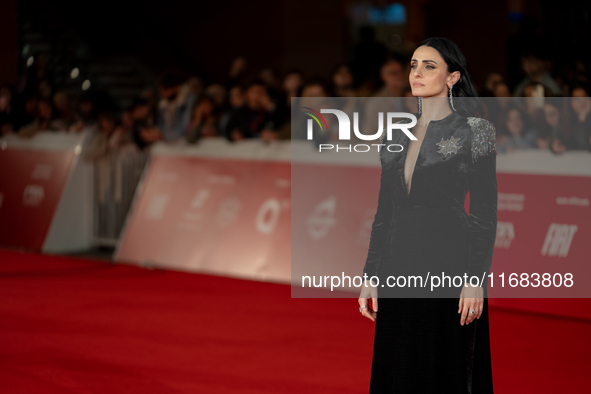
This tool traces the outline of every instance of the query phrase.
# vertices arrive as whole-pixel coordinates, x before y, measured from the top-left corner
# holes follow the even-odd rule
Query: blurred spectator
[[[59,91],[54,94],[53,98],[53,102],[56,113],[58,118],[68,130],[71,125],[73,120],[72,112],[70,106],[70,101],[66,93],[62,91]]]
[[[152,115],[150,106],[150,102],[146,99],[142,97],[137,97],[133,102],[130,108],[130,114],[133,122],[147,122],[154,123]]]
[[[199,98],[193,112],[192,120],[189,123],[186,134],[187,142],[191,144],[195,143],[204,137],[214,137],[218,136],[218,118],[216,112],[216,107],[213,98],[205,94]]]
[[[282,139],[287,139],[291,138],[292,108],[292,99],[297,98],[303,83],[303,73],[295,68],[286,73],[283,79],[281,93],[277,101],[283,110],[285,115],[283,123],[279,131],[279,137]]]
[[[561,72],[557,77],[558,82],[563,86],[562,96],[567,97],[571,96],[572,91],[571,86],[574,84],[578,84],[589,85],[589,77],[585,63],[585,62],[580,59],[572,59],[574,60],[565,61],[562,66]]]
[[[117,122],[115,114],[109,111],[105,111],[100,113],[97,118],[97,127],[93,136],[86,150],[86,159],[91,160],[96,160],[106,155],[111,150],[115,151],[118,147],[118,140],[116,144],[114,139]]]
[[[337,108],[345,112],[353,119],[353,112],[358,112],[362,109],[359,106],[361,101],[356,99],[357,93],[354,88],[354,78],[351,69],[348,65],[343,63],[337,66],[332,73],[333,93],[340,100],[336,100],[337,104]]]
[[[504,79],[502,75],[496,72],[492,72],[487,75],[485,82],[485,87],[481,93],[480,91],[480,97],[491,97],[495,96],[494,89],[495,85],[499,84],[504,83]],[[508,97],[507,95],[502,97]]]
[[[536,83],[540,83],[547,87],[552,93],[552,95],[561,96],[561,88],[557,82],[546,69],[544,62],[541,58],[533,54],[526,54],[522,56],[522,68],[526,76],[515,88],[513,91],[513,96],[516,97],[523,96],[525,87],[529,85],[533,82]]]
[[[265,67],[260,73],[259,77],[265,84],[272,98],[274,99],[278,98],[281,87],[281,82],[275,70],[270,67]]]
[[[229,120],[233,113],[239,108],[245,105],[246,100],[245,95],[243,89],[240,85],[236,85],[230,88],[228,96],[228,101],[219,122],[219,130],[226,130]]]
[[[490,92],[492,95],[490,98],[486,95],[483,101],[487,109],[487,118],[496,125],[504,122],[508,108],[514,100],[511,97],[510,91],[505,82],[497,80],[492,84]]]
[[[131,145],[135,146],[135,142],[132,135],[134,123],[132,109],[130,109],[121,113],[121,122],[117,126],[112,136],[109,140],[109,145],[111,149],[115,150],[119,150],[125,147],[131,146]]]
[[[301,97],[328,97],[328,93],[329,91],[327,85],[323,79],[316,77],[308,79],[303,85],[302,83],[301,91],[299,95]]]
[[[318,77],[314,77],[309,79],[303,84],[297,102],[293,104],[297,112],[292,114],[292,122],[295,127],[290,132],[291,139],[307,139],[307,123],[310,117],[304,113],[308,112],[307,107],[319,112],[323,109],[337,108],[338,104],[332,97],[328,97],[328,90],[327,85],[324,79]],[[336,116],[324,116],[328,127],[321,130],[316,130],[313,135],[313,140],[316,145],[330,141],[334,138],[338,138],[338,130]]]
[[[139,98],[145,100],[148,104],[150,116],[153,120],[157,112],[158,102],[158,98],[157,96],[158,94],[154,89],[150,88],[146,88],[141,91]]]
[[[226,89],[230,90],[229,89],[234,86],[242,84],[240,82],[246,70],[247,66],[247,59],[242,56],[238,56],[233,60],[231,65],[230,70],[226,84]]]
[[[132,138],[137,147],[141,150],[143,150],[151,146],[154,142],[162,140],[164,136],[161,130],[156,126],[150,122],[146,121],[142,122],[135,122],[132,131]]]
[[[538,131],[532,128],[528,121],[526,116],[516,107],[512,107],[507,111],[504,124],[501,125],[501,130],[506,131],[498,137],[498,142],[499,152],[508,152],[520,149],[529,149],[537,147],[536,140],[538,136]]]
[[[197,97],[202,94],[204,87],[203,80],[198,76],[191,76],[187,81],[188,86],[191,93],[192,94],[193,94]]]
[[[158,105],[157,112],[158,126],[162,133],[163,139],[167,141],[173,141],[183,137],[185,129],[190,120],[192,110],[196,99],[196,95],[190,91],[189,86],[179,72],[174,69],[163,74],[160,79],[159,83],[161,99]]]
[[[286,74],[283,80],[283,84],[284,100],[286,107],[291,108],[291,97],[297,97],[299,91],[303,83],[303,73],[298,70],[289,70]]]
[[[259,138],[266,140],[277,139],[279,136],[277,131],[283,120],[278,115],[276,103],[272,102],[267,91],[266,86],[263,81],[259,79],[255,79],[248,84],[245,90],[246,104],[240,108],[234,111],[229,120],[225,130],[226,137],[231,141],[238,141],[247,138]]]
[[[226,98],[226,89],[223,85],[215,83],[208,86],[207,87],[204,92],[206,94],[212,99],[215,106],[219,108],[222,107]]]
[[[511,97],[510,89],[509,89],[508,85],[504,82],[495,82],[492,86],[492,92],[494,97]]]
[[[19,131],[19,136],[27,138],[32,136],[38,132],[45,131],[66,131],[66,127],[62,122],[55,118],[55,113],[52,102],[47,99],[42,99],[38,101],[37,111],[37,115],[34,121],[22,127]]]
[[[353,73],[352,75],[351,68],[346,64],[341,64],[334,68],[332,75],[333,91],[335,96],[342,97],[355,97],[356,93],[353,87],[354,83]]]
[[[20,127],[20,120],[17,106],[15,104],[17,98],[16,95],[16,89],[12,86],[7,84],[0,87],[0,136],[13,132]]]
[[[53,87],[49,81],[50,80],[44,79],[40,81],[39,80],[38,89],[38,94],[39,98],[44,99],[51,99],[51,98],[53,94]]]
[[[544,111],[544,105],[546,98],[552,97],[551,91],[541,83],[533,82],[523,88],[523,98],[513,98],[516,100],[521,111],[525,113],[531,123],[532,127],[539,131],[546,126]]]
[[[33,94],[25,95],[24,102],[24,110],[19,123],[19,129],[24,125],[28,124],[35,120],[37,112],[38,100],[37,96]]]
[[[151,103],[144,91],[140,97],[136,98],[128,109],[121,114],[121,122],[116,126],[115,130],[109,140],[110,149],[115,150],[120,150],[135,144],[135,140],[133,136],[134,129],[134,125],[136,122],[144,124],[154,124]]]
[[[569,100],[569,106],[568,111],[569,115],[568,122],[568,127],[563,130],[561,142],[564,144],[564,149],[558,149],[554,152],[569,150],[591,150],[591,100],[589,87],[582,85],[575,85],[571,92],[572,96]]]
[[[402,59],[391,54],[381,67],[380,72],[380,78],[384,85],[378,92],[373,95],[373,97],[402,97],[405,89],[408,85],[408,76],[406,73],[406,69]]]
[[[407,76],[401,59],[397,57],[389,57],[382,66],[380,75],[384,85],[379,91],[370,98],[367,99],[364,114],[366,116],[362,120],[364,134],[372,134],[377,132],[379,127],[379,113],[396,112],[400,112],[405,111],[405,106],[402,97],[408,84]],[[383,126],[385,127],[387,119],[382,115]],[[416,104],[417,100],[413,98],[413,102]]]
[[[90,127],[95,125],[96,119],[96,115],[99,111],[99,107],[95,101],[95,97],[90,93],[83,93],[78,100],[77,110],[75,116],[75,120],[73,124],[69,127],[69,132],[77,133],[82,131],[86,127]]]

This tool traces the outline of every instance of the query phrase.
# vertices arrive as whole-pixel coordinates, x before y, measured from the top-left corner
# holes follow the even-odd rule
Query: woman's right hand
[[[366,280],[362,288],[359,300],[359,307],[366,306],[361,310],[361,314],[374,322],[377,317],[378,306],[377,293],[377,288],[368,284],[368,280]],[[371,298],[371,307],[370,309],[369,301]]]

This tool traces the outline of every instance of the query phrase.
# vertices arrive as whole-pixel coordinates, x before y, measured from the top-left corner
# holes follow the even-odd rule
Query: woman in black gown
[[[382,170],[377,211],[373,222],[368,255],[363,275],[378,277],[380,286],[374,287],[367,280],[359,298],[360,312],[366,317],[376,322],[370,393],[468,393],[472,394],[493,393],[486,280],[479,282],[480,286],[469,284],[436,292],[420,289],[415,293],[399,287],[382,287],[388,276],[425,273],[476,276],[481,279],[490,272],[497,224],[496,133],[492,123],[480,117],[484,112],[470,79],[465,57],[453,42],[444,38],[431,38],[423,41],[413,53],[409,78],[413,94],[420,101],[416,127],[408,128],[417,139],[411,141],[403,132],[393,136],[392,142],[382,139],[382,143],[403,145],[404,149],[396,154],[384,148],[380,152]],[[469,215],[465,212],[464,201],[468,191],[470,195]]]

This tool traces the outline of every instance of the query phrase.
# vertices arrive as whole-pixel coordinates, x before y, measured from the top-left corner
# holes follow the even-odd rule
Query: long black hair
[[[478,97],[476,90],[473,86],[466,58],[460,49],[454,42],[447,38],[439,37],[431,37],[422,41],[417,47],[424,46],[432,47],[438,51],[447,64],[447,71],[451,73],[456,71],[460,71],[460,78],[453,87],[452,92],[454,98],[459,97],[459,100],[454,100],[454,106],[457,112],[466,117],[483,117],[485,113],[484,107]],[[474,99],[465,99],[465,97],[469,97]]]

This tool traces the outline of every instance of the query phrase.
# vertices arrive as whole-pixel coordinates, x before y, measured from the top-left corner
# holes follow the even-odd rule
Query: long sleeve
[[[484,272],[489,273],[492,263],[497,227],[497,199],[498,195],[497,188],[496,165],[496,131],[492,123],[486,120],[478,118],[468,118],[472,129],[472,141],[471,145],[472,157],[472,164],[469,168],[467,176],[470,195],[470,206],[469,210],[470,226],[470,258],[468,270],[468,276],[475,276],[482,278]],[[482,286],[486,287],[487,279]]]
[[[392,195],[393,179],[387,179],[387,172],[385,166],[386,164],[382,156],[381,162],[382,164],[382,169],[380,181],[380,185],[377,210],[373,221],[368,254],[363,272],[369,277],[373,276],[377,276],[382,251],[387,240],[387,235],[391,224],[394,207]]]

